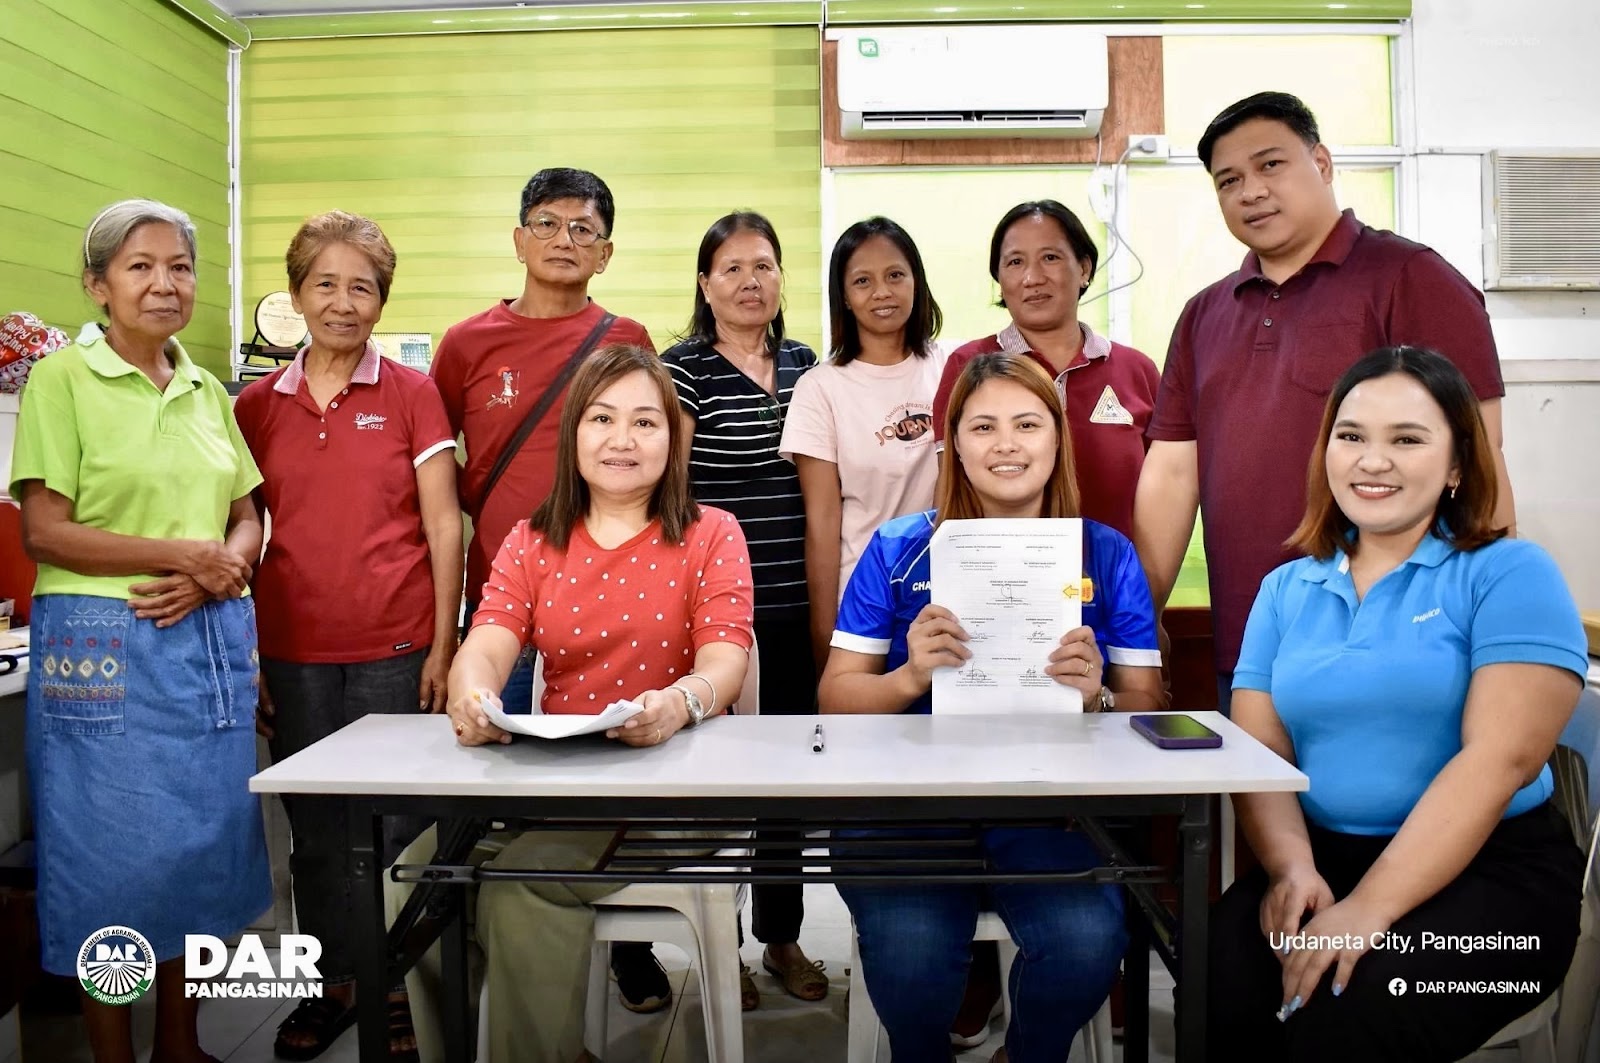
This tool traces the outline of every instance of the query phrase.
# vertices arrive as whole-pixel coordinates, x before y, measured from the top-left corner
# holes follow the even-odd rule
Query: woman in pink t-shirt
[[[806,567],[813,647],[819,676],[827,661],[838,605],[855,563],[878,527],[894,517],[931,508],[937,471],[932,410],[946,355],[933,345],[943,318],[930,290],[920,253],[907,231],[889,218],[877,216],[853,224],[839,237],[831,256],[828,287],[831,318],[830,359],[798,380],[779,450],[797,466],[806,514]]]
[[[562,412],[553,492],[528,520],[516,524],[493,563],[482,601],[450,672],[447,714],[462,747],[511,742],[482,709],[502,688],[526,645],[538,651],[543,663],[542,711],[551,714],[597,714],[614,701],[630,699],[644,708],[606,737],[634,747],[656,747],[725,710],[743,684],[753,637],[753,597],[747,547],[737,522],[727,512],[695,504],[690,495],[676,392],[665,365],[644,348],[611,344],[589,356],[572,381]],[[480,887],[476,922],[487,961],[491,1054],[495,1059],[584,1060],[582,1007],[569,1006],[587,983],[595,900],[620,887],[493,881]],[[612,833],[556,832],[493,836],[473,860],[523,868],[583,866],[602,857]],[[440,1041],[431,1000],[415,1007],[418,1042],[425,1059]],[[432,978],[411,978],[413,995],[430,991]],[[525,948],[530,940],[561,943],[561,947]],[[434,838],[426,834],[417,844],[431,853]]]

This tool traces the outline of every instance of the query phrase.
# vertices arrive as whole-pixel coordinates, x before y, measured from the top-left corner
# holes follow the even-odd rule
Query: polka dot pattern
[[[689,529],[682,545],[665,540],[656,524],[615,549],[601,549],[579,527],[565,551],[556,550],[519,523],[496,558],[475,623],[492,623],[532,642],[545,658],[545,712],[592,714],[619,697],[631,697],[666,686],[692,669],[692,659],[699,646],[725,641],[748,647],[753,613],[753,596],[746,546],[736,523],[722,511],[703,506],[701,520]],[[604,593],[617,587],[629,591],[626,595]]]

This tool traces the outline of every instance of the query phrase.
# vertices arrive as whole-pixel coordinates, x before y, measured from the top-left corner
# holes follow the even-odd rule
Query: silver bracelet
[[[680,681],[690,679],[697,679],[706,684],[710,694],[710,703],[706,711],[707,715],[713,714],[716,710],[718,699],[717,691],[713,683],[705,676],[695,672],[691,672],[684,675]]]

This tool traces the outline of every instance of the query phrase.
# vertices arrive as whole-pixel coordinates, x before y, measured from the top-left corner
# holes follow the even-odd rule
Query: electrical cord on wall
[[[1141,280],[1145,271],[1144,263],[1134,247],[1123,236],[1117,226],[1117,203],[1120,183],[1116,176],[1135,150],[1155,151],[1157,146],[1154,138],[1147,137],[1137,141],[1131,140],[1111,170],[1111,201],[1108,215],[1104,221],[1112,241],[1100,268],[1105,267],[1117,253],[1125,248],[1128,254],[1132,256],[1137,266],[1137,272],[1132,278],[1122,283],[1086,297],[1079,302],[1081,306],[1132,286]],[[1101,156],[1101,138],[1097,136],[1095,172],[1098,176]]]

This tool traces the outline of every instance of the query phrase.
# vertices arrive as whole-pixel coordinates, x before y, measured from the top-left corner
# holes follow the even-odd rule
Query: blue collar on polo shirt
[[[1298,574],[1298,578],[1306,582],[1323,583],[1336,593],[1348,588],[1353,596],[1353,584],[1349,578],[1350,558],[1343,550],[1338,550],[1334,556],[1324,561],[1315,561],[1304,566]],[[1414,565],[1430,568],[1437,568],[1457,551],[1454,546],[1440,536],[1439,529],[1435,528],[1423,537],[1411,555],[1401,565]]]

